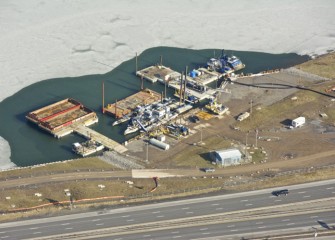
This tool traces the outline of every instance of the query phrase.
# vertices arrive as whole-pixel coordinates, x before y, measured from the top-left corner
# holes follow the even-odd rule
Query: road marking
[[[295,223],[288,223],[287,226],[291,225],[295,225]]]
[[[329,188],[325,188],[328,190],[334,189],[334,187],[327,187]]]
[[[189,207],[186,207],[182,208],[182,210],[186,210],[190,208]]]
[[[335,194],[335,192],[331,192],[334,194]]]
[[[193,212],[186,212],[186,214],[193,214]]]
[[[212,234],[209,232],[204,232],[201,234],[206,235]]]
[[[5,236],[1,237],[1,239],[4,239],[10,237],[8,236]]]
[[[218,206],[220,204],[217,203],[215,203],[210,205],[214,206]]]
[[[39,228],[37,227],[34,227],[30,228],[30,230],[34,230]]]
[[[41,232],[35,232],[32,234],[41,234]]]
[[[127,222],[135,221],[134,220],[134,219],[128,219]]]
[[[71,223],[64,223],[60,225],[66,226],[64,225],[69,225]]]
[[[171,238],[180,238],[182,236],[174,236]]]
[[[124,217],[122,218],[130,217],[130,215],[125,215],[121,217]]]
[[[150,237],[152,235],[143,235],[143,237]]]
[[[155,217],[160,218],[164,217],[164,215],[163,215],[160,215]]]
[[[159,211],[154,211],[156,212],[152,212],[152,214],[156,214],[161,212]]]
[[[250,204],[246,204],[245,206],[252,206],[254,204],[248,203]]]
[[[259,226],[258,228],[260,229],[265,228],[267,227],[265,226]]]
[[[216,208],[216,210],[223,210],[223,208],[219,207],[221,208]]]
[[[281,221],[284,221],[282,222],[290,221],[290,219],[285,219]]]
[[[283,200],[280,199],[276,199],[278,200],[275,200],[275,202],[279,202]]]
[[[270,196],[269,197],[269,198],[273,198],[277,197],[272,195]]]
[[[97,223],[96,225],[98,226],[103,225],[105,224],[103,223]]]
[[[175,232],[171,232],[171,234],[178,234],[180,232],[178,231],[173,231]]]
[[[209,229],[207,228],[204,228],[200,229],[200,231],[204,231]]]
[[[233,232],[238,231],[238,229],[232,229],[229,231]]]
[[[231,225],[226,227],[229,227],[227,228],[235,227],[235,225]]]
[[[256,225],[263,224],[263,222],[256,222]]]
[[[102,220],[100,219],[93,219],[92,221],[94,222]]]
[[[122,238],[115,238],[117,239],[113,239],[116,240],[122,240]]]
[[[297,192],[300,194],[306,193],[306,191],[300,191],[302,192]]]
[[[71,226],[70,228],[66,228],[66,230],[72,230],[73,228]]]
[[[314,219],[312,218],[318,218],[318,216],[311,216],[310,218]]]
[[[307,196],[303,196],[303,198],[308,198],[312,196],[309,195],[305,195]]]
[[[245,200],[241,200],[240,202],[247,202],[248,200],[246,198]]]

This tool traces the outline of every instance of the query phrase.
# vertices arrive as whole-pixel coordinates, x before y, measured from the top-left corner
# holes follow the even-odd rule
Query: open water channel
[[[18,166],[27,166],[76,158],[79,157],[71,151],[71,144],[78,141],[83,142],[83,138],[72,134],[61,139],[57,139],[27,121],[24,116],[29,112],[66,98],[74,98],[97,113],[99,118],[99,123],[90,127],[97,131],[121,143],[134,135],[126,136],[122,135],[127,124],[112,127],[113,117],[101,114],[102,100],[102,80],[105,84],[105,104],[114,103],[116,99],[120,100],[140,90],[141,80],[135,74],[135,57],[121,64],[110,72],[99,75],[92,75],[68,78],[61,78],[45,80],[28,86],[0,103],[0,135],[9,142],[11,149],[11,161]],[[166,47],[156,47],[145,51],[138,57],[138,70],[160,62],[160,56],[163,56],[163,65],[170,67],[175,70],[181,72],[188,66],[190,70],[204,66],[209,58],[213,57],[215,52],[217,57],[222,51],[216,49],[198,50],[183,49]],[[246,64],[246,68],[241,71],[245,73],[257,73],[261,71],[272,69],[285,68],[307,61],[310,57],[293,54],[272,54],[255,52],[231,51],[226,49],[226,54],[230,55],[234,54]],[[159,92],[165,91],[163,84],[145,82],[144,86]],[[175,91],[170,89],[168,93],[171,97]]]

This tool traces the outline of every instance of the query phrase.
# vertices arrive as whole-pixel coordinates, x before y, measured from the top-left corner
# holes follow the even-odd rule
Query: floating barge
[[[68,98],[63,100],[31,112],[25,117],[30,121],[38,125],[39,127],[53,135],[54,137],[59,138],[63,137],[69,134],[74,132],[88,139],[99,143],[103,145],[106,149],[114,150],[120,153],[127,151],[125,147],[101,134],[87,127],[88,126],[98,122],[98,118],[95,112],[84,106],[79,102],[71,98]]]
[[[141,70],[136,72],[136,75],[141,77],[142,78],[154,83],[158,81],[163,83],[172,79],[179,78],[181,74],[173,70],[172,69],[162,65],[154,65]]]
[[[68,128],[74,124],[81,124],[87,126],[98,122],[98,119],[96,113],[84,106],[79,102],[71,98],[68,98],[63,100],[31,112],[25,117],[30,121],[38,125],[39,127],[53,135],[55,137],[60,138],[74,131]]]
[[[111,115],[115,118],[118,119],[123,117],[132,113],[137,106],[142,105],[152,104],[152,103],[156,102],[162,98],[161,94],[158,93],[149,89],[145,89],[128,97],[113,104],[109,104],[105,107],[103,108],[103,112]]]

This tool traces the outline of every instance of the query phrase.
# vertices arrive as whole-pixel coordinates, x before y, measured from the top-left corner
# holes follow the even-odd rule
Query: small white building
[[[211,153],[211,157],[214,162],[219,166],[225,166],[236,165],[241,163],[242,156],[241,152],[237,149],[221,149],[223,150],[218,150]]]

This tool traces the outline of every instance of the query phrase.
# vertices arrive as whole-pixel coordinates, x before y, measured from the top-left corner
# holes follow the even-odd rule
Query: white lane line
[[[202,228],[198,230],[203,231],[204,231],[209,229],[207,228]]]
[[[135,221],[134,220],[134,219],[128,219],[127,222]]]
[[[295,225],[295,223],[288,223],[287,226],[291,225]]]
[[[259,226],[258,228],[260,229],[265,228],[267,227],[265,226]]]
[[[216,210],[223,210],[223,208],[216,208]]]
[[[270,196],[269,197],[269,198],[273,198],[277,197],[272,195]]]
[[[60,224],[63,226],[69,225],[71,223],[62,223],[64,224]]]
[[[275,200],[275,202],[279,202],[283,200],[280,199],[276,199],[278,200]]]
[[[152,212],[152,214],[156,214],[161,212],[159,211],[154,211],[156,212]]]
[[[256,225],[263,224],[263,222],[256,222]]]
[[[313,219],[314,218],[318,218],[318,216],[311,216],[309,217]]]
[[[282,222],[290,221],[290,219],[283,219]]]
[[[175,239],[176,238],[181,238],[181,236],[175,236],[171,237]]]
[[[93,219],[92,222],[100,221],[102,219]]]
[[[143,237],[150,237],[152,235],[143,235]]]
[[[41,232],[35,232],[32,234],[41,234]]]
[[[178,234],[180,232],[178,231],[173,231],[175,232],[171,232],[171,234]]]
[[[8,236],[2,236],[1,239],[4,239],[10,237]]]
[[[124,217],[122,218],[130,217],[130,215],[125,215],[121,217]]]
[[[246,198],[245,200],[241,200],[240,202],[248,202],[248,200]]]
[[[306,193],[306,191],[305,191],[302,191],[297,193],[302,194]]]
[[[238,231],[238,229],[232,229],[229,231],[233,232]]]
[[[164,217],[164,215],[163,215],[160,215],[155,217],[160,218]]]
[[[212,234],[209,232],[204,232],[201,234],[206,235]]]
[[[103,225],[105,224],[103,223],[97,223],[96,225],[98,226]]]
[[[69,228],[64,228],[67,230],[72,230],[74,228],[71,227]]]
[[[190,207],[186,207],[182,208],[182,210],[188,210],[189,208]]]
[[[122,240],[124,238],[116,238],[113,240]]]
[[[254,204],[248,203],[250,204],[246,204],[245,206],[252,206]]]
[[[307,196],[303,196],[303,198],[308,198],[312,196],[309,195],[305,195]]]
[[[226,227],[229,227],[227,228],[235,227],[235,225],[230,225]]]
[[[214,203],[210,205],[214,206],[218,206],[220,204],[216,203]]]
[[[327,187],[329,188],[325,188],[328,190],[334,189],[334,187]]]
[[[30,230],[34,230],[39,228],[37,227],[34,227],[30,228]]]
[[[186,214],[193,214],[193,212],[186,212]]]

